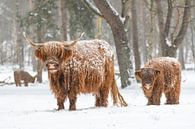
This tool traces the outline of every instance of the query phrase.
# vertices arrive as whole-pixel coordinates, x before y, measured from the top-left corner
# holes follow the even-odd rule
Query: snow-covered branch
[[[87,7],[88,7],[97,15],[101,17],[103,17],[103,16],[97,7],[93,4],[92,0],[84,0],[85,5],[87,5]],[[108,4],[110,9],[111,9],[114,15],[119,17],[123,24],[126,23],[126,18],[122,18],[113,6],[108,2],[106,3]],[[128,18],[127,19],[128,21]]]
[[[89,8],[97,15],[101,17],[103,17],[98,8],[93,4],[91,0],[84,0],[85,5]]]
[[[126,20],[126,18],[122,17],[121,16],[116,10],[110,3],[111,2],[107,2],[107,3],[115,16],[118,16],[122,23],[124,24]]]

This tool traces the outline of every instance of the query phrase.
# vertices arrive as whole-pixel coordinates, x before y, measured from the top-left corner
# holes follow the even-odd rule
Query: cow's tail
[[[121,94],[119,92],[118,88],[116,84],[116,82],[117,81],[113,80],[111,88],[111,92],[113,100],[113,104],[118,106],[121,105],[119,106],[124,106],[125,107],[129,105],[125,102],[125,101]]]

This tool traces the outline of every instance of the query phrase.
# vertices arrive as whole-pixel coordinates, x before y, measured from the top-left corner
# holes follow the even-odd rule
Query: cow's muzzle
[[[54,73],[58,71],[59,66],[58,62],[54,61],[48,61],[46,64],[46,66],[48,70],[50,73]]]
[[[146,90],[151,90],[152,86],[151,84],[146,84],[142,86],[144,87],[143,88]]]

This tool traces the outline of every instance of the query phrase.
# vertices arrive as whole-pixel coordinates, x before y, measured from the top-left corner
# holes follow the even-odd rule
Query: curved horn
[[[78,38],[70,43],[71,44],[66,44],[64,43],[65,48],[66,47],[70,47],[74,46],[77,42],[78,41],[81,39],[84,34],[84,32],[80,34],[82,35],[78,36],[80,37]]]
[[[23,35],[26,41],[31,44],[32,47],[36,48],[40,47],[44,45],[44,43],[34,43],[31,39],[27,38],[26,34],[27,33],[23,32]]]

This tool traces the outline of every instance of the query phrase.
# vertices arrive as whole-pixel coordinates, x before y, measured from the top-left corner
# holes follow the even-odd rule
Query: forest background
[[[124,88],[131,84],[131,79],[134,75],[134,71],[139,68],[149,59],[162,56],[176,57],[181,63],[184,70],[187,64],[195,64],[195,12],[195,0],[100,0],[21,0],[0,0],[0,65],[12,65],[13,69],[24,69],[29,66],[32,66],[33,70],[38,72],[38,82],[42,82],[42,71],[39,70],[43,65],[35,59],[33,49],[27,44],[22,35],[25,31],[31,39],[36,42],[43,42],[53,40],[63,41],[66,40],[73,40],[78,37],[80,33],[85,32],[83,39],[95,39],[93,38],[103,39],[110,43],[114,47],[116,58],[116,63],[119,67],[119,73],[115,73],[121,77],[121,87]]]

